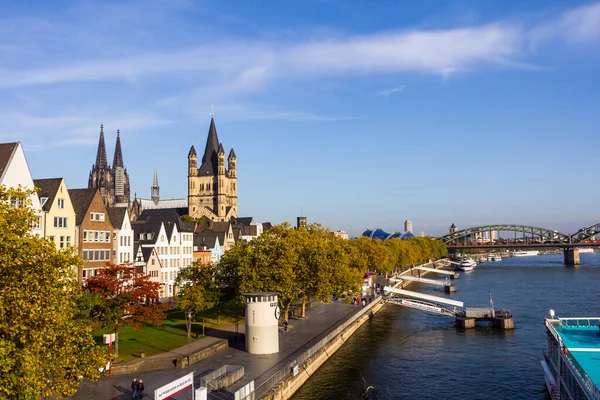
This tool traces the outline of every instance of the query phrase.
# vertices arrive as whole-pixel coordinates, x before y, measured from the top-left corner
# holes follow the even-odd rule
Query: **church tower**
[[[231,149],[228,159],[228,170],[225,165],[225,151],[218,138],[214,119],[212,116],[205,148],[200,167],[198,169],[198,158],[193,144],[188,154],[188,214],[195,218],[206,217],[213,221],[228,221],[232,218],[237,218],[237,194],[236,159],[235,152]]]
[[[103,129],[103,125],[101,125],[100,135],[97,152],[96,161],[93,165],[89,175],[88,184],[88,188],[98,188],[107,207],[118,206],[129,206],[130,190],[129,177],[127,171],[124,166],[120,140],[120,132],[117,130],[117,138],[112,169],[108,164],[108,160]]]
[[[157,205],[160,199],[159,190],[158,180],[156,166],[154,168],[154,177],[153,184],[151,190],[151,198],[155,205]]]

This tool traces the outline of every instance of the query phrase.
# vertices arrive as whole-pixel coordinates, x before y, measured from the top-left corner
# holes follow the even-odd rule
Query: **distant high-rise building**
[[[406,232],[410,232],[412,233],[413,228],[412,221],[408,220],[407,219],[404,223],[404,231]]]
[[[103,200],[107,207],[119,206],[128,207],[130,200],[130,184],[127,170],[124,166],[120,140],[120,133],[117,129],[117,136],[112,168],[109,164],[108,166],[106,149],[103,130],[103,125],[101,125],[101,129],[97,152],[96,162],[93,165],[89,175],[88,188],[91,189],[95,188],[99,189]]]

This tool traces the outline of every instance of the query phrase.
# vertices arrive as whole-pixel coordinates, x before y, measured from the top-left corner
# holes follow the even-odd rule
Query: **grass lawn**
[[[187,344],[187,327],[183,310],[172,310],[160,326],[144,325],[142,330],[135,330],[127,326],[119,329],[119,357],[118,362],[124,362],[138,358],[142,350],[149,356],[169,351]],[[202,334],[202,322],[204,317],[206,330],[218,328],[220,314],[220,326],[235,324],[236,314],[240,317],[239,323],[244,324],[244,306],[237,304],[232,300],[214,308],[206,311],[195,317],[195,322],[192,323],[192,341],[196,340],[194,332],[198,332],[200,338]],[[95,338],[98,343],[102,343],[102,334],[111,333],[111,330],[102,330],[95,333]]]

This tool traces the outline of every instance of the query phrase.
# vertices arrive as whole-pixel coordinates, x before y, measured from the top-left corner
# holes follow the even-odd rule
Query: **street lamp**
[[[188,366],[190,366],[190,361],[191,341],[191,325],[194,314],[193,311],[189,309],[185,311],[186,322],[188,337],[188,357],[187,355],[188,361]]]

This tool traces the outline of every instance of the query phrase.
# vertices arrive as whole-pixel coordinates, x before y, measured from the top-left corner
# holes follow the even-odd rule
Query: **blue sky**
[[[453,221],[460,227],[491,223],[524,223],[571,232],[600,221],[597,159],[600,142],[600,2],[578,1],[359,1],[166,1],[56,1],[0,2],[0,141],[22,141],[34,178],[65,176],[69,187],[85,187],[96,152],[100,124],[104,124],[109,158],[113,155],[116,132],[120,128],[125,163],[137,196],[149,197],[156,162],[163,199],[187,196],[187,154],[191,145],[203,150],[213,105],[218,134],[227,152],[233,146],[238,157],[239,215],[272,222],[293,221],[301,212],[311,220],[356,235],[366,228],[401,230],[404,219],[412,219],[415,233],[444,234]]]

